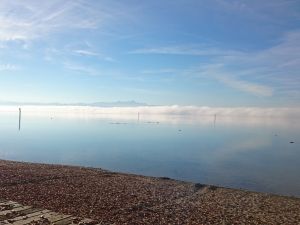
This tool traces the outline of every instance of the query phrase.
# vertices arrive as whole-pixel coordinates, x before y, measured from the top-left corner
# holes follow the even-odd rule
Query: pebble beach
[[[74,215],[95,220],[100,224],[195,224],[199,225],[214,224],[280,224],[295,225],[300,224],[300,198],[288,197],[247,191],[179,181],[163,177],[159,178],[112,172],[100,169],[69,166],[28,163],[0,160],[0,198],[18,202],[22,204],[52,210],[56,212]]]

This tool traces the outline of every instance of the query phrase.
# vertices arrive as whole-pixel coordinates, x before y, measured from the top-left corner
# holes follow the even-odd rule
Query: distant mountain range
[[[0,101],[0,105],[13,106],[28,105],[47,106],[83,106],[102,107],[131,107],[146,106],[150,106],[147,104],[134,101],[124,101],[108,102],[104,102],[84,103],[46,103],[26,102],[6,102],[2,101],[1,103]]]

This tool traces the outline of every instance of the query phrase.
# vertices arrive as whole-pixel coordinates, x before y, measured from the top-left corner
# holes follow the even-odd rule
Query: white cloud
[[[18,69],[18,67],[14,65],[10,64],[0,64],[0,71],[13,71]]]

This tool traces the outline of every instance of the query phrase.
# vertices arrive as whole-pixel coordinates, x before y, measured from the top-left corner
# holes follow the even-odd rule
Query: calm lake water
[[[276,118],[271,119],[263,118],[238,118],[218,117],[215,122],[214,116],[199,118],[168,116],[158,116],[152,117],[141,114],[139,121],[136,116],[127,117],[112,115],[84,116],[30,115],[22,114],[21,130],[18,129],[18,113],[0,113],[0,158],[10,160],[49,163],[79,165],[103,168],[110,170],[146,175],[168,177],[176,179],[216,185],[289,195],[300,196],[300,132],[299,121]]]

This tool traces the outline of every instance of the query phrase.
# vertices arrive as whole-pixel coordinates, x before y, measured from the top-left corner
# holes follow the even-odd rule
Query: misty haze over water
[[[25,108],[22,112],[21,129],[18,129],[18,112],[0,112],[0,158],[11,160],[47,163],[64,164],[98,167],[114,171],[133,173],[153,176],[168,177],[181,180],[238,188],[289,195],[300,196],[300,179],[298,173],[300,169],[300,154],[299,149],[300,129],[297,125],[297,118],[281,117],[257,117],[253,116],[239,117],[218,116],[213,114],[202,116],[183,115],[130,113],[89,113],[85,110],[75,113],[68,111],[47,111],[33,112]]]

